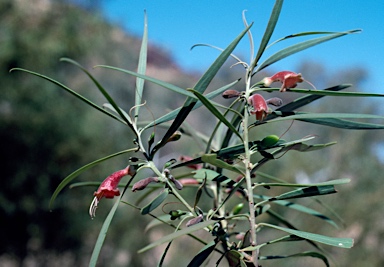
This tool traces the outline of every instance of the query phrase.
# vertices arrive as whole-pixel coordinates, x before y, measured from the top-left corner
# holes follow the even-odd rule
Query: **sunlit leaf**
[[[252,25],[252,24],[241,32],[223,52],[219,56],[208,69],[199,80],[193,88],[193,89],[202,94],[203,94],[206,89],[216,75],[219,70],[225,62],[242,38]],[[160,142],[158,149],[167,143],[167,141],[170,137],[181,125],[193,109],[197,101],[194,97],[187,97],[182,107],[174,120],[172,124],[167,131]],[[157,150],[153,150],[151,155],[152,157]]]
[[[144,16],[144,28],[141,47],[140,49],[138,66],[137,73],[140,74],[146,74],[147,56],[148,32],[147,17],[146,12],[145,11]],[[142,100],[144,85],[144,79],[137,77],[136,80],[135,104],[136,107],[134,111],[135,122],[137,122],[137,119],[139,115],[140,107],[141,102],[142,104]]]
[[[144,127],[143,129],[145,129],[155,126],[153,125],[158,125],[163,123],[174,119],[177,115],[181,109],[181,107],[174,110],[155,120]],[[207,94],[204,96],[208,99],[211,99],[219,95],[226,90],[234,86],[240,80],[236,80],[236,81],[222,87]],[[202,106],[202,102],[198,101],[192,110],[194,110]],[[193,94],[192,95],[195,97]]]
[[[349,34],[354,33],[360,32],[360,30],[352,30],[350,31],[342,32],[322,37],[320,37],[309,40],[290,46],[279,51],[268,58],[256,69],[256,72],[258,72],[274,63],[291,55],[311,47],[330,40]]]
[[[191,92],[195,94],[195,95],[211,113],[215,116],[224,124],[230,129],[242,140],[242,137],[235,127],[219,112],[207,98],[195,90],[188,90]]]
[[[307,95],[296,99],[291,102],[284,105],[275,110],[275,111],[284,112],[290,112],[311,103],[316,100],[323,98],[326,95]],[[352,86],[351,84],[341,84],[343,85],[339,85],[332,87],[321,90],[323,91],[338,91],[343,90]],[[273,114],[268,114],[264,121],[268,121],[278,116],[272,113]]]
[[[273,33],[279,17],[282,8],[283,2],[283,0],[276,0],[273,8],[267,27],[265,31],[262,39],[257,53],[255,58],[251,64],[251,65],[250,69],[252,70],[257,64],[259,60],[264,52]]]
[[[305,239],[321,243],[328,245],[337,247],[342,248],[351,248],[353,245],[353,239],[349,238],[338,238],[321,235],[302,231],[295,230],[274,225],[266,223],[259,223],[259,226],[264,226],[272,228],[292,234],[302,238]]]

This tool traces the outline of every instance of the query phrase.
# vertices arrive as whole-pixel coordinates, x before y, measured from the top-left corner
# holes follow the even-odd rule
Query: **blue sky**
[[[246,15],[248,22],[254,22],[252,32],[257,46],[267,24],[274,2],[270,0],[209,0],[205,1],[143,0],[102,0],[102,11],[108,20],[121,26],[131,33],[141,37],[143,29],[143,15],[145,9],[148,15],[149,39],[171,52],[174,58],[183,69],[198,70],[204,71],[220,53],[207,47],[199,47],[190,51],[191,46],[198,43],[206,43],[225,48],[244,28],[242,20],[242,11],[247,10]],[[365,84],[367,90],[384,93],[384,87],[381,81],[384,74],[384,1],[372,0],[332,0],[310,1],[289,0],[284,2],[283,9],[272,40],[294,33],[309,31],[344,31],[354,29],[363,29],[361,33],[342,37],[309,49],[281,61],[270,67],[274,70],[294,70],[303,59],[314,60],[325,65],[330,71],[355,66],[361,66],[367,69],[370,76]],[[249,41],[245,38],[234,52],[245,61],[249,61]],[[297,39],[293,42],[283,42],[266,53],[267,55],[294,43],[306,39]]]

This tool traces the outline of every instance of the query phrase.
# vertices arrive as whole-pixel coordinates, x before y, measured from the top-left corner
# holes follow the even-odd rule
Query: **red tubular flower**
[[[117,171],[108,176],[100,185],[98,189],[94,194],[94,198],[90,206],[89,213],[92,218],[95,217],[95,213],[99,202],[101,198],[105,197],[106,198],[112,198],[115,196],[119,196],[120,192],[118,188],[117,187],[120,181],[124,176],[129,175],[133,175],[135,171],[131,170],[129,165],[128,167],[122,170]]]
[[[282,88],[281,86],[280,92],[282,92],[286,91],[286,89],[290,88],[294,88],[296,87],[298,83],[300,83],[304,81],[301,74],[289,71],[282,71],[277,73],[270,77],[267,77],[263,79],[264,85],[269,87],[273,82],[281,82],[282,84]]]
[[[248,101],[251,106],[252,104],[253,110],[250,111],[251,114],[256,114],[256,119],[260,121],[264,119],[266,116],[268,112],[268,107],[266,102],[262,95],[258,94],[253,94],[253,95],[249,97]]]

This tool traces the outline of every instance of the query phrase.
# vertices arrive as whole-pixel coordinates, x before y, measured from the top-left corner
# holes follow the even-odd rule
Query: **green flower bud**
[[[232,214],[235,215],[239,214],[243,208],[244,207],[244,203],[240,203],[236,205],[232,210]]]
[[[266,137],[261,141],[261,143],[260,144],[262,148],[267,148],[271,147],[276,144],[279,140],[280,138],[276,135],[270,135]]]

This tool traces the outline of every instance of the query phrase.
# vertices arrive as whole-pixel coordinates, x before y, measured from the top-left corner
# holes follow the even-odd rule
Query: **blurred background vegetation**
[[[120,73],[92,68],[95,64],[107,64],[136,71],[141,40],[104,21],[97,9],[97,1],[44,1],[0,0],[0,160],[1,164],[0,215],[0,266],[86,266],[104,218],[112,201],[102,202],[95,220],[90,219],[87,210],[96,188],[87,187],[65,190],[58,198],[52,213],[47,209],[50,196],[62,179],[77,168],[98,158],[132,147],[132,137],[125,128],[92,109],[45,80],[19,72],[8,73],[12,67],[22,67],[54,78],[99,104],[106,102],[87,77],[73,66],[59,61],[60,57],[69,57],[87,67],[118,100],[118,104],[127,110],[133,105],[135,79]],[[304,220],[294,212],[287,215],[296,226],[302,229],[335,236],[356,238],[353,250],[329,249],[341,266],[384,266],[384,208],[382,204],[383,148],[382,131],[349,131],[295,122],[283,139],[297,138],[312,134],[317,135],[319,142],[338,141],[337,145],[324,150],[303,154],[289,153],[279,160],[264,166],[262,170],[286,180],[307,182],[349,177],[353,180],[349,185],[338,188],[340,193],[323,199],[345,220],[340,229],[334,229],[317,219]],[[151,239],[158,238],[162,231],[143,232],[146,219],[130,207],[121,207],[110,229],[102,252],[99,266],[155,266],[163,247],[139,255],[135,252]],[[319,89],[343,83],[354,83],[352,90],[364,91],[363,84],[369,73],[355,65],[331,74],[326,67],[309,61],[304,63],[295,71],[301,73]],[[149,48],[147,74],[186,88],[191,87],[198,80],[198,73],[185,73],[161,46],[152,43]],[[305,109],[326,112],[362,112],[380,114],[379,102],[369,98],[362,99],[338,97],[322,99]],[[147,82],[145,91],[150,111],[143,110],[149,120],[181,104],[184,99]],[[101,164],[81,175],[78,181],[101,181],[112,172],[126,166],[128,155]],[[181,266],[178,251],[183,250],[184,261],[190,259],[200,248],[193,242],[186,239],[171,249],[175,258],[166,260],[167,266]],[[226,84],[244,75],[239,68],[229,69],[229,65],[219,73],[212,87]],[[188,123],[209,133],[211,118],[196,117]],[[265,128],[263,133],[255,133],[255,139],[270,134],[280,135],[289,127],[289,123],[275,128]],[[270,247],[270,254],[289,254],[298,248]],[[306,261],[288,260],[284,266],[304,266]],[[263,266],[279,266],[282,261],[263,262]],[[324,266],[319,261],[313,260],[310,266]],[[297,96],[285,94],[285,102]],[[319,208],[317,202],[309,202],[312,207]]]

